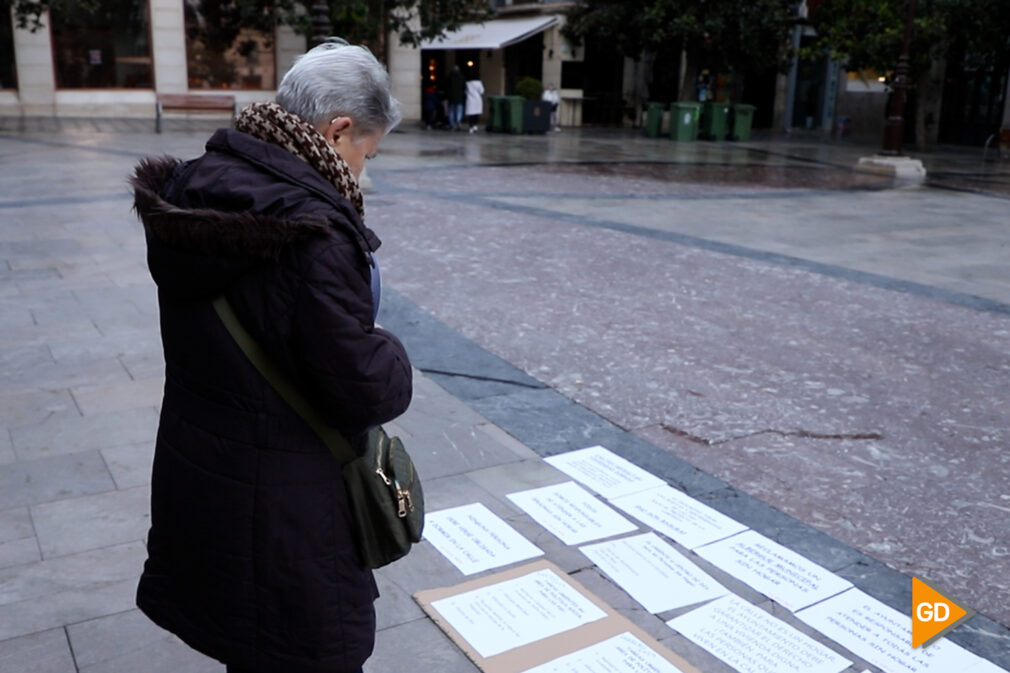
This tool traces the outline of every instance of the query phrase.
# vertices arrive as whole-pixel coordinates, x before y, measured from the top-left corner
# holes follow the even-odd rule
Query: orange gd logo
[[[912,577],[912,649],[922,646],[927,646],[955,627],[975,614],[973,610],[961,607],[921,580]]]

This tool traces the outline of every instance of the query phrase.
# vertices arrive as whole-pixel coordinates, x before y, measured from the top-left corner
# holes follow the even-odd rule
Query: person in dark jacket
[[[378,238],[363,222],[363,204],[357,181],[365,161],[401,117],[386,71],[365,48],[330,42],[305,53],[282,79],[274,102],[250,105],[237,116],[234,129],[220,129],[208,140],[204,155],[186,162],[168,158],[143,160],[132,178],[136,210],[146,230],[149,268],[158,288],[166,383],[154,459],[148,556],[136,595],[140,609],[152,620],[198,650],[225,663],[230,673],[344,673],[359,671],[373,649],[377,590],[371,571],[362,566],[352,539],[347,499],[339,465],[322,441],[257,371],[226,330],[210,302],[223,294],[244,327],[324,418],[361,451],[368,429],[403,414],[412,396],[411,367],[399,339],[375,324],[379,297]]]
[[[460,130],[460,125],[463,119],[464,111],[464,106],[466,99],[466,83],[465,78],[459,66],[455,64],[450,71],[448,77],[448,106],[449,126],[450,130]]]

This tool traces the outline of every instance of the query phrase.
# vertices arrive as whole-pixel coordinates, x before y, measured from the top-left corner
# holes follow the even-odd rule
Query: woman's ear
[[[339,140],[339,136],[347,134],[353,125],[353,120],[349,117],[344,116],[335,118],[329,122],[323,132],[324,136],[329,143],[334,144]]]

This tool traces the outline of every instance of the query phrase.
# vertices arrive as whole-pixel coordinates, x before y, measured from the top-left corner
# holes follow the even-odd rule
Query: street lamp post
[[[909,68],[909,54],[910,44],[916,0],[908,0],[908,6],[902,45],[902,51],[898,61],[893,84],[889,111],[884,130],[882,149],[881,154],[894,156],[901,155],[901,148],[903,137],[904,121],[903,117],[907,92]]]
[[[904,124],[903,118],[906,96],[909,67],[909,51],[916,0],[907,0],[908,4],[902,48],[894,78],[892,95],[884,132],[882,148],[878,154],[860,158],[857,165],[857,170],[889,175],[903,182],[923,182],[926,177],[926,171],[921,160],[903,156],[901,152]]]

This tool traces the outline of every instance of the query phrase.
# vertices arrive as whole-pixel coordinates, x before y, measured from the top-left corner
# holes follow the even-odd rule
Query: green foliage
[[[381,44],[387,31],[395,32],[402,44],[416,46],[426,39],[439,37],[469,22],[481,22],[493,17],[493,10],[485,0],[328,0],[333,34],[344,36],[350,42],[374,45]],[[232,0],[219,3],[217,12],[223,22],[222,33],[235,30],[235,26],[258,30],[271,34],[277,23],[291,25],[299,34],[308,36],[311,31],[311,13],[313,2],[306,0]],[[109,4],[101,0],[0,0],[0,10],[14,10],[17,26],[35,31],[43,27],[42,17],[50,8],[73,7],[88,11],[99,11]]]
[[[527,100],[540,100],[543,92],[543,87],[541,81],[535,78],[529,77],[522,77],[515,85],[516,94]]]
[[[782,46],[787,40],[794,16],[793,0],[751,0],[746,3],[735,0],[585,0],[569,9],[564,30],[566,37],[577,42],[594,39],[613,44],[619,53],[637,60],[643,51],[655,52],[662,46],[672,43],[681,45],[715,67],[747,69],[758,69],[782,63],[784,54]]]
[[[908,5],[907,0],[821,0],[810,18],[819,38],[812,50],[828,50],[834,58],[845,60],[849,70],[873,69],[883,73],[894,69],[900,55]],[[915,7],[909,55],[912,75],[927,69],[932,61],[946,57],[955,44],[968,53],[983,57],[1006,53],[1010,46],[1010,3],[1005,0],[918,0]]]

